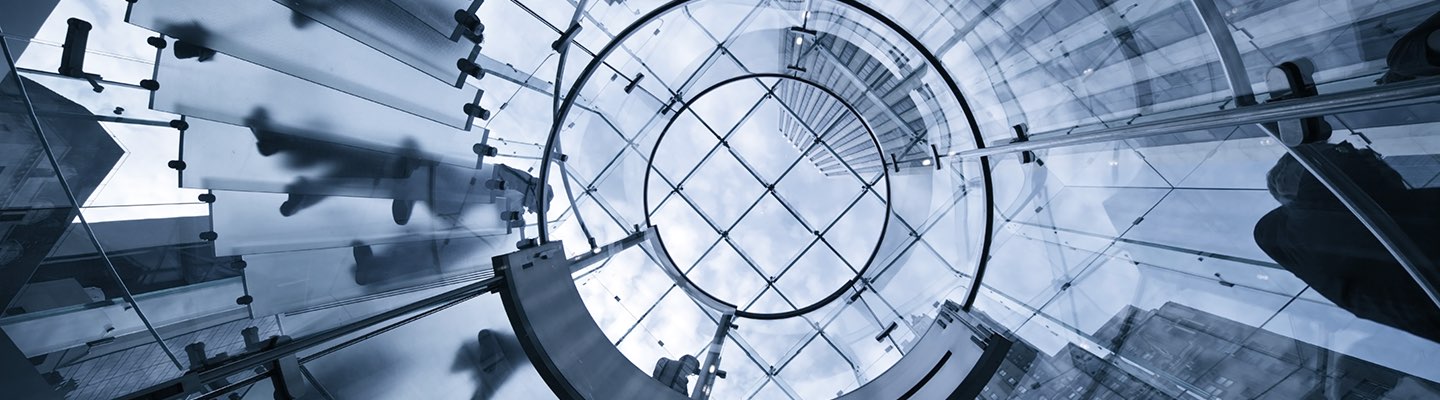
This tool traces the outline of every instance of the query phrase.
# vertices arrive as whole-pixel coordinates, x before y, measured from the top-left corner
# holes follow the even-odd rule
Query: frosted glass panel
[[[152,108],[229,123],[254,127],[313,139],[402,154],[415,154],[421,158],[463,165],[474,165],[477,157],[471,147],[485,138],[482,131],[462,131],[364,99],[219,53],[206,60],[176,58],[173,52],[164,52],[157,65],[157,79],[162,87],[153,94]]]
[[[475,237],[465,233],[453,232],[431,240],[404,243],[373,245],[253,255],[244,257],[247,264],[245,277],[249,293],[255,300],[249,305],[254,315],[268,315],[326,307],[341,302],[372,299],[449,285],[490,276],[490,257],[511,248],[513,241],[504,236]]]
[[[483,0],[388,0],[403,9],[417,19],[433,28],[442,35],[455,35],[458,24],[454,17],[456,10],[463,10],[473,13]]]
[[[353,246],[356,242],[373,244],[411,242],[443,237],[457,231],[464,231],[474,235],[490,235],[507,233],[506,224],[499,218],[502,207],[492,204],[468,204],[456,210],[439,211],[448,206],[416,201],[405,224],[397,224],[394,209],[404,201],[368,198],[305,196],[264,193],[216,191],[217,200],[211,207],[217,239],[215,243],[216,255],[234,255]]]
[[[453,81],[440,81],[373,48],[278,4],[266,2],[243,3],[213,0],[159,0],[133,3],[127,22],[157,31],[186,42],[293,75],[297,77],[364,98],[457,128],[468,129],[472,119],[462,111],[463,104],[475,102],[478,89],[472,86],[452,87]],[[171,53],[184,50],[181,45],[173,43],[164,51]]]
[[[479,52],[479,47],[468,40],[451,40],[389,0],[353,0],[340,2],[327,0],[274,0],[295,11],[369,45],[441,80],[459,86],[464,80],[456,65],[456,60],[465,59],[473,61]]]
[[[208,189],[330,196],[373,197],[396,199],[442,199],[447,204],[490,202],[494,194],[476,188],[475,196],[466,197],[472,190],[470,178],[477,178],[477,185],[494,178],[494,166],[486,165],[481,168],[424,162],[404,156],[284,135],[256,131],[243,127],[190,117],[185,135],[183,157],[188,167],[181,173],[183,186]]]

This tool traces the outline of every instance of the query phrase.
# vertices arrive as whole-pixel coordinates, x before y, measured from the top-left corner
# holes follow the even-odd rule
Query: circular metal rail
[[[672,0],[645,14],[623,29],[592,58],[569,89],[557,111],[544,147],[544,155],[539,174],[540,182],[549,182],[550,165],[556,161],[555,149],[561,126],[573,108],[581,91],[608,57],[624,42],[649,23],[697,0]],[[982,150],[986,145],[972,110],[960,91],[957,83],[934,54],[913,35],[884,14],[856,0],[832,0],[856,10],[879,22],[891,31],[901,36],[907,43],[921,54],[927,64],[936,71],[959,105],[970,128],[975,147]],[[984,191],[985,215],[981,248],[976,261],[975,274],[962,308],[968,312],[978,294],[990,254],[994,225],[994,204],[992,175],[988,157],[983,156],[978,159]],[[549,229],[546,216],[547,204],[541,202],[535,211],[539,217],[538,238],[540,243],[550,242]],[[539,185],[537,196],[545,198],[546,185]]]
[[[893,213],[891,202],[891,190],[889,169],[881,167],[885,185],[885,218],[875,244],[865,263],[854,276],[825,297],[811,304],[789,311],[774,313],[760,313],[741,310],[738,306],[717,297],[702,288],[681,271],[667,250],[660,252],[664,258],[663,267],[675,268],[674,275],[687,282],[678,286],[697,299],[703,298],[702,304],[721,304],[717,311],[732,312],[739,317],[765,320],[782,319],[805,314],[823,307],[841,296],[863,277],[878,256]],[[706,95],[723,86],[748,79],[771,78],[793,80],[820,90],[837,101],[862,124],[881,160],[885,160],[884,151],[873,129],[854,106],[839,96],[833,90],[808,79],[780,73],[752,73],[729,78],[706,88],[684,103],[673,115],[659,133],[647,163],[642,196],[647,226],[655,226],[651,220],[649,190],[653,160],[670,129],[683,113]],[[665,248],[663,234],[655,237],[661,248]]]

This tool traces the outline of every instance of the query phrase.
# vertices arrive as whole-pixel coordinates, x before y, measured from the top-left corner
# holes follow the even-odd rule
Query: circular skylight
[[[882,174],[860,172],[842,163],[826,164],[829,160],[884,158],[871,130],[854,108],[811,81],[783,74],[733,77],[703,90],[674,114],[653,150],[652,159],[667,158],[680,161],[653,170],[676,178],[649,174],[646,179],[665,180],[674,187],[646,194],[649,223],[657,230],[670,261],[694,287],[694,294],[725,305],[719,309],[737,309],[743,317],[779,317],[811,311],[840,296],[869,265],[883,235],[886,209],[872,206],[886,200],[870,188],[885,185]],[[871,248],[838,248],[827,236],[870,238]],[[757,302],[766,291],[780,298],[778,302]],[[737,119],[719,114],[719,110],[744,110]]]
[[[612,21],[618,39],[591,53],[573,51],[563,81],[560,113],[541,174],[557,200],[546,207],[541,241],[562,241],[568,257],[599,257],[574,273],[576,285],[597,324],[637,368],[649,371],[659,359],[705,358],[722,314],[735,314],[734,327],[726,328],[721,366],[730,376],[715,383],[714,398],[735,398],[778,390],[796,398],[829,397],[854,389],[887,370],[929,330],[938,306],[948,300],[963,302],[985,236],[988,193],[981,164],[956,162],[949,154],[975,147],[976,136],[952,81],[906,36],[849,1],[796,2],[703,0],[664,7],[635,21]]]

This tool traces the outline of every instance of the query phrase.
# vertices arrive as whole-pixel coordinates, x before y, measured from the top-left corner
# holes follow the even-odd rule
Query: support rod
[[[1440,79],[1425,79],[1376,87],[1230,109],[1156,121],[1119,126],[1081,133],[1069,134],[1062,130],[1031,134],[1032,140],[958,152],[954,155],[966,160],[989,156],[1006,155],[1020,152],[1131,139],[1193,131],[1272,122],[1283,120],[1373,110],[1418,104],[1440,102]]]
[[[369,328],[399,317],[433,308],[445,308],[482,294],[492,292],[501,285],[502,278],[495,277],[473,283],[344,325],[279,344],[265,350],[239,355],[220,365],[204,367],[172,380],[123,397],[132,399],[145,398],[170,398],[158,394],[167,393],[182,397],[187,393],[178,390],[187,382],[208,382],[252,370],[257,366],[269,365],[279,359]],[[203,396],[220,395],[239,386],[233,384]],[[380,329],[387,330],[415,320],[406,319]],[[252,377],[249,381],[257,381],[264,378]],[[354,343],[344,342],[347,346]]]
[[[719,369],[720,358],[724,342],[733,320],[735,314],[727,313],[721,316],[715,335],[708,347],[706,359],[701,369],[691,396],[691,400],[705,400],[709,398],[715,379],[717,375],[725,375]]]

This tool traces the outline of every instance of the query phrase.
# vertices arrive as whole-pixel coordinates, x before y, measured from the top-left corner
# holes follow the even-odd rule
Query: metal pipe
[[[123,397],[121,398],[172,398],[184,395],[185,382],[209,382],[239,374],[263,365],[270,365],[279,359],[321,344],[332,341],[395,318],[416,312],[422,313],[393,323],[331,348],[336,349],[350,346],[362,340],[399,327],[482,294],[494,291],[503,278],[496,277],[466,285],[435,296],[419,300],[397,308],[338,327],[276,345],[270,349],[239,355],[218,366],[205,367],[197,372],[191,372],[172,380]],[[275,371],[267,371],[201,394],[199,398],[215,398],[271,376]],[[311,361],[333,350],[328,349],[319,353],[305,357],[302,361]]]
[[[691,400],[704,400],[709,398],[716,376],[722,373],[718,369],[722,350],[725,339],[735,314],[726,313],[721,316],[716,332],[708,348],[706,360],[699,373],[697,383],[690,396]]]
[[[1361,188],[1338,166],[1332,163],[1312,145],[1287,146],[1288,153],[1317,180],[1331,192],[1366,228],[1412,278],[1434,305],[1440,306],[1440,275],[1432,261],[1386,210]],[[1224,20],[1213,0],[1191,0],[1209,30],[1211,40],[1222,61],[1222,68],[1241,111],[1260,109],[1264,105],[1253,105],[1253,93],[1245,68]],[[1379,87],[1338,94],[1331,97],[1360,93],[1367,95],[1355,96],[1354,107],[1371,107],[1353,110],[1331,110],[1268,120],[1244,121],[1256,125],[1274,140],[1281,141],[1277,132],[1265,123],[1283,119],[1294,119],[1395,106],[1386,101],[1403,98],[1413,100],[1429,99],[1434,102],[1436,88],[1440,86],[1440,79],[1427,79],[1407,85],[1384,85]],[[1294,100],[1286,100],[1275,104],[1281,106],[1323,96],[1312,96]],[[1359,102],[1363,99],[1371,99],[1373,103]],[[1317,105],[1330,104],[1322,100]]]
[[[1235,103],[1242,107],[1256,105],[1255,95],[1244,69],[1242,56],[1231,34],[1228,23],[1213,0],[1193,0],[1191,2],[1205,26],[1208,34],[1215,49],[1233,96]]]
[[[971,159],[1053,148],[1123,140],[1193,131],[1272,122],[1290,119],[1373,110],[1418,104],[1440,102],[1440,79],[1427,79],[1337,93],[1198,114],[1151,122],[1145,122],[1068,135],[1064,129],[1031,135],[1033,137],[1050,136],[1040,139],[957,152],[955,156],[965,159]]]
[[[363,319],[335,328],[280,344],[270,349],[234,357],[233,361],[218,367],[204,370],[199,373],[201,381],[209,381],[239,373],[264,363],[344,336],[397,317],[454,301],[467,299],[477,294],[491,291],[503,278],[495,277],[467,285],[436,296],[424,299]]]

